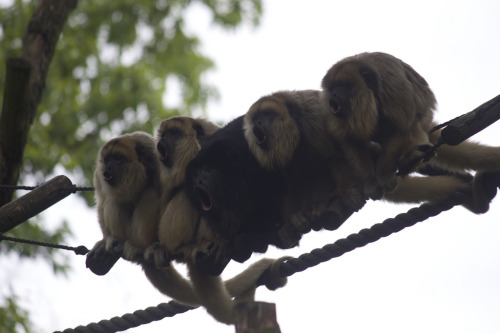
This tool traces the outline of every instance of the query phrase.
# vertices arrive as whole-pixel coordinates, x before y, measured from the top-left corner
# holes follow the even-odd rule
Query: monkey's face
[[[250,187],[247,182],[247,178],[243,177],[247,172],[247,165],[243,162],[242,157],[240,152],[228,142],[214,142],[200,152],[192,161],[188,166],[186,181],[188,186],[193,190],[196,197],[198,206],[205,212],[212,214],[217,214],[220,210],[222,206],[243,206],[245,201],[241,196]],[[241,189],[236,194],[234,190],[236,188]]]
[[[278,119],[278,114],[272,109],[260,109],[249,115],[249,126],[247,130],[252,133],[248,134],[253,142],[261,149],[264,151],[269,151],[271,147],[273,139],[273,123]]]
[[[126,156],[119,152],[109,152],[104,158],[104,166],[102,172],[102,177],[106,183],[113,187],[121,183],[125,168],[129,161]]]
[[[172,117],[162,122],[158,130],[157,137],[157,149],[159,160],[168,168],[173,168],[175,163],[177,168],[184,168],[187,164],[197,153],[200,149],[202,143],[206,141],[208,137],[218,129],[218,126],[201,119],[195,119],[188,117]]]
[[[369,66],[357,60],[353,60],[349,58],[336,64],[330,69],[322,80],[323,96],[322,101],[323,105],[322,109],[324,113],[328,112],[327,121],[327,126],[332,134],[339,136],[352,136],[362,140],[371,138],[376,128],[378,122],[379,114],[377,102],[378,81],[376,72]]]
[[[283,168],[289,163],[298,144],[300,139],[300,134],[295,122],[291,116],[285,101],[281,98],[271,95],[262,98],[251,106],[244,119],[244,133],[250,149],[259,162],[261,166],[268,169]]]
[[[159,160],[167,167],[170,168],[173,166],[174,160],[175,147],[177,146],[178,141],[182,138],[183,134],[182,130],[178,127],[172,126],[166,127],[159,131],[159,135],[157,144],[157,148],[159,156]]]
[[[335,82],[328,87],[329,100],[328,98],[328,105],[330,106],[330,110],[333,115],[342,119],[346,119],[351,113],[350,104],[350,98],[352,93],[352,89],[351,85],[347,82]]]

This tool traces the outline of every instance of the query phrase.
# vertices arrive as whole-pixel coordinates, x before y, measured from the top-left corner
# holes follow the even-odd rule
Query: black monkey
[[[269,244],[280,246],[277,234],[283,223],[280,210],[286,190],[286,186],[283,177],[277,172],[263,169],[251,152],[245,139],[243,129],[243,116],[240,116],[213,134],[194,159],[188,164],[186,172],[186,192],[191,202],[200,212],[212,229],[227,241],[227,254],[230,258],[240,262],[247,260],[253,252],[265,252]]]

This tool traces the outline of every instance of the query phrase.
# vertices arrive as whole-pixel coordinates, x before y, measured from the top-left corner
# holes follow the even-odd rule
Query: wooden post
[[[23,59],[15,58],[7,59],[2,110],[0,117],[0,184],[7,185],[13,185],[18,182],[23,156],[24,148],[27,141],[27,131],[33,120],[25,115],[27,111],[27,101],[29,93],[29,83],[31,71],[31,66],[29,62]],[[12,200],[14,190],[6,190],[0,192],[0,207]]]
[[[452,146],[457,145],[490,125],[500,119],[500,94],[494,98],[484,103],[472,111],[450,122],[450,124],[443,129],[441,133],[441,141],[444,143]]]
[[[1,207],[0,208],[0,233],[3,233],[15,227],[25,221],[41,212],[74,192],[74,186],[67,176],[60,175],[55,177],[39,186],[32,191],[17,199]]]
[[[274,303],[256,302],[251,301],[247,302],[243,302],[236,305],[234,309],[235,313],[235,333],[281,333],[280,328],[277,322],[276,315],[276,308]]]

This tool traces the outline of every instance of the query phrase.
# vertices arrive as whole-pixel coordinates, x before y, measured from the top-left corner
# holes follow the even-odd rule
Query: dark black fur
[[[249,258],[252,252],[265,252],[268,244],[280,245],[277,239],[277,232],[283,224],[280,212],[280,208],[286,189],[283,177],[277,173],[264,170],[251,153],[243,133],[243,116],[232,121],[212,135],[195,158],[189,164],[186,171],[186,187],[187,194],[193,204],[207,221],[214,231],[227,240],[228,244],[228,256],[235,260],[242,262]]]

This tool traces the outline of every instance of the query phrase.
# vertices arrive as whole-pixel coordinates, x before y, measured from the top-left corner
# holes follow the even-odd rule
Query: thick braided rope
[[[291,258],[282,263],[280,268],[280,272],[283,277],[287,277],[311,267],[313,267],[321,263],[340,256],[355,249],[377,241],[383,237],[386,237],[425,220],[464,202],[467,194],[458,192],[446,199],[434,204],[426,203],[418,207],[410,209],[408,212],[400,214],[393,218],[386,219],[384,222],[376,224],[368,229],[364,229],[343,239],[338,240],[332,244],[328,244],[323,247],[301,255],[297,258]]]
[[[179,314],[196,308],[181,304],[174,301],[171,301],[167,303],[162,303],[154,307],[149,307],[143,310],[138,310],[120,317],[114,317],[108,320],[102,320],[97,323],[92,323],[85,326],[79,326],[73,329],[67,329],[61,332],[54,332],[57,333],[103,333],[118,332],[163,319],[167,317],[172,317]]]
[[[281,263],[279,271],[282,277],[287,277],[329,260],[340,256],[357,248],[361,247],[414,225],[464,202],[467,194],[458,192],[446,199],[434,204],[424,204],[392,218],[387,219],[383,222],[374,225],[368,229],[362,229],[359,233],[350,235],[343,239],[339,239],[334,243],[301,255],[297,258],[290,258]],[[97,323],[92,323],[86,326],[79,326],[74,329],[66,329],[61,333],[112,333],[121,331],[168,317],[172,317],[195,308],[183,305],[174,301],[168,303],[162,303],[155,307],[150,307],[144,310],[138,310],[131,314],[126,314],[121,317],[115,317],[109,320],[102,320]],[[265,285],[271,274],[269,268],[258,281],[258,285]]]

